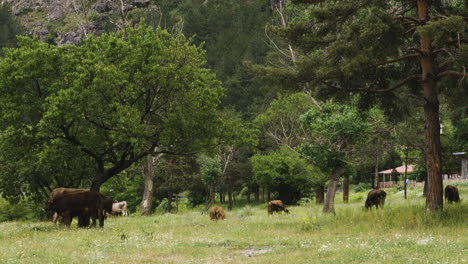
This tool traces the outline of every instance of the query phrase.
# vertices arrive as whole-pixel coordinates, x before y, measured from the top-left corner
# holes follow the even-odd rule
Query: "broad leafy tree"
[[[45,157],[43,152],[53,146],[57,152],[79,153],[80,165],[70,169],[75,172],[81,168],[92,168],[91,189],[99,190],[100,185],[149,154],[168,153],[186,153],[196,151],[213,143],[211,138],[218,133],[217,126],[219,119],[216,115],[216,109],[223,94],[223,89],[212,73],[204,67],[203,51],[182,36],[173,37],[165,31],[152,29],[141,23],[137,28],[127,28],[126,33],[112,33],[86,39],[82,46],[67,46],[57,47],[41,43],[36,39],[22,38],[18,49],[7,49],[5,56],[0,62],[0,90],[2,94],[0,101],[1,144],[17,147],[7,149],[0,154],[0,162],[21,170],[26,166],[36,173],[48,168],[37,163],[38,157]],[[33,173],[28,173],[22,182],[28,182],[35,177]],[[58,155],[53,158],[67,160],[70,156]],[[2,169],[1,178],[11,177]]]
[[[337,104],[329,102],[322,104],[321,108],[312,108],[299,118],[302,125],[309,133],[309,140],[302,143],[298,150],[318,167],[322,171],[328,175],[329,182],[323,208],[323,212],[328,213],[334,213],[334,200],[338,182],[340,178],[349,166],[354,160],[354,155],[358,146],[365,141],[369,130],[369,124],[367,120],[372,115],[365,112],[361,112],[355,107],[342,104]]]
[[[304,93],[297,93],[282,97],[271,102],[267,110],[258,116],[254,122],[261,127],[267,138],[265,141],[264,145],[268,146],[268,139],[272,140],[273,150],[279,146],[287,147],[292,151],[296,152],[300,158],[300,153],[297,153],[296,148],[306,140],[309,140],[309,134],[304,130],[299,121],[299,117],[305,113],[310,109],[316,107],[320,107],[314,99],[309,97]],[[312,179],[312,185],[316,195],[316,199],[317,203],[323,203],[324,191],[324,186],[328,178],[322,173],[318,173],[310,175]],[[302,158],[307,158],[307,156],[302,156]]]
[[[300,158],[296,153],[285,147],[283,147],[276,151],[269,152],[265,154],[256,154],[251,159],[254,176],[259,185],[266,188],[270,191],[278,193],[278,198],[282,200],[286,203],[295,203],[301,198],[309,195],[312,187],[314,177],[322,173],[304,159]]]
[[[351,91],[370,93],[385,94],[390,97],[398,90],[406,89],[412,95],[418,97],[424,106],[425,128],[425,148],[428,179],[428,193],[426,201],[426,210],[442,210],[443,204],[441,169],[441,155],[439,105],[440,92],[444,92],[443,82],[448,78],[459,78],[468,77],[464,69],[468,65],[465,56],[467,48],[466,41],[467,14],[466,1],[433,1],[419,0],[373,1],[363,0],[341,1],[307,0],[293,0],[302,5],[303,11],[284,33],[290,39],[301,49],[304,55],[298,62],[297,76],[304,82],[311,82],[325,93],[344,96]],[[467,86],[465,82],[453,89]]]

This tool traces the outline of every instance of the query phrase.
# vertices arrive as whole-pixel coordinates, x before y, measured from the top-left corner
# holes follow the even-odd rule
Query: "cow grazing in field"
[[[59,188],[60,190],[55,189],[51,194],[47,201],[44,209],[47,211],[51,211],[56,213],[64,219],[62,221],[65,225],[70,226],[72,219],[77,216],[79,217],[78,226],[81,227],[89,226],[89,218],[92,217],[92,226],[96,226],[96,219],[99,219],[101,228],[104,224],[104,217],[103,210],[105,205],[103,203],[106,197],[98,192],[91,190],[69,189],[63,188]],[[112,201],[111,197],[109,201]]]
[[[289,210],[285,209],[284,204],[281,200],[273,200],[268,203],[268,215],[272,215],[274,211],[275,212],[279,212],[284,211],[285,213],[289,213]]]
[[[47,203],[52,203],[54,199],[61,197],[64,195],[67,195],[77,193],[85,192],[89,191],[88,189],[84,189],[64,188],[55,188],[51,193],[48,198]],[[78,226],[81,227],[85,227],[89,225],[89,215],[79,215],[78,218]],[[62,216],[61,216],[56,212],[54,212],[52,220],[55,225],[59,220],[62,223],[64,223],[64,220]]]
[[[211,220],[224,220],[226,216],[224,211],[222,207],[216,206],[212,207],[211,207],[209,211],[209,215]]]
[[[365,208],[368,209],[375,205],[376,208],[383,207],[385,202],[386,196],[386,192],[382,190],[371,190],[368,194],[367,198],[365,202]]]
[[[457,202],[456,203],[461,201],[460,198],[458,188],[452,185],[447,185],[445,188],[445,200],[446,198],[449,203]]]
[[[113,201],[112,208],[112,214],[115,215],[120,214],[124,216],[128,216],[127,202],[125,201],[117,202],[119,201]]]

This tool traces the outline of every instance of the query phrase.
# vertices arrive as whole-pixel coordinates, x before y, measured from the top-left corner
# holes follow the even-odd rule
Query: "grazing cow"
[[[211,220],[224,220],[226,216],[224,211],[222,207],[216,206],[212,207],[211,207],[209,211],[209,215]]]
[[[367,198],[365,202],[365,208],[368,209],[375,205],[376,208],[383,207],[385,202],[386,196],[386,192],[382,190],[371,190],[368,194]]]
[[[63,218],[62,222],[67,226],[70,226],[72,219],[77,216],[79,217],[78,226],[81,227],[88,226],[90,216],[92,219],[92,226],[96,226],[96,218],[98,218],[100,222],[100,227],[103,227],[104,223],[104,216],[103,211],[105,196],[96,191],[90,190],[80,190],[59,188],[60,190],[54,190],[47,201],[44,209],[47,211],[51,211],[56,213]]]
[[[289,212],[286,208],[285,210],[284,203],[280,200],[273,200],[268,203],[268,215],[272,215],[274,211],[275,212],[279,212],[284,211],[285,213],[289,213]]]
[[[452,185],[447,185],[445,188],[445,199],[447,199],[449,203],[451,203],[456,202],[456,203],[461,201],[460,198],[458,188]]]
[[[125,201],[117,202],[119,201],[113,201],[112,208],[112,214],[114,215],[121,214],[124,216],[128,216],[127,202]]]
[[[89,191],[88,189],[84,189],[64,188],[56,188],[50,194],[47,202],[51,204],[55,198],[61,197],[65,195],[76,193],[85,192]],[[78,226],[81,227],[85,227],[89,225],[89,215],[79,215],[78,218]],[[54,224],[55,224],[60,220],[61,223],[64,223],[62,217],[56,212],[55,212],[52,219]]]

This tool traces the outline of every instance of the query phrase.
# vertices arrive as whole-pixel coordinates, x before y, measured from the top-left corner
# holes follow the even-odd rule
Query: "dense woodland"
[[[76,0],[76,12],[59,21],[49,22],[46,34],[38,38],[25,22],[24,17],[37,17],[41,11],[27,10],[14,15],[10,3],[0,5],[0,138],[0,193],[11,205],[35,200],[39,209],[51,190],[58,187],[90,188],[128,202],[132,213],[151,214],[157,206],[174,212],[174,195],[186,197],[193,206],[203,205],[206,210],[213,203],[223,203],[231,209],[239,198],[252,203],[274,197],[293,205],[303,198],[311,198],[323,206],[323,212],[334,212],[334,200],[338,189],[349,190],[349,185],[369,189],[376,186],[375,172],[407,164],[416,164],[416,171],[407,177],[425,183],[426,211],[443,211],[442,174],[460,173],[460,158],[451,154],[468,150],[468,35],[468,0],[427,1],[422,0],[368,1],[254,0],[242,1],[220,0],[169,0],[147,1],[139,8],[118,7],[120,12],[99,14],[95,8],[100,1]],[[83,38],[75,45],[60,44],[57,37],[65,30],[83,31]],[[97,29],[93,35],[85,31],[91,23]]]

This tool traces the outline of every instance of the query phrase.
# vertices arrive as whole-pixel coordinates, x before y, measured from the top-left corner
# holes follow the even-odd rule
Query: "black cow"
[[[460,198],[458,188],[452,185],[447,185],[445,188],[445,199],[450,203],[456,202],[457,203],[461,201]]]
[[[70,226],[72,219],[77,216],[79,217],[78,226],[81,227],[88,226],[90,216],[92,219],[92,226],[96,226],[96,219],[99,219],[100,223],[100,227],[104,227],[104,215],[103,211],[105,207],[109,208],[107,204],[108,204],[106,197],[98,192],[93,190],[87,190],[59,188],[59,190],[55,189],[51,194],[44,209],[47,211],[55,212],[64,219],[62,221],[65,225]],[[110,198],[110,204],[112,204],[112,198]]]
[[[365,202],[365,208],[368,209],[375,205],[376,208],[383,207],[385,202],[386,196],[386,192],[382,190],[371,190],[368,194],[367,198]]]
[[[275,212],[278,212],[283,211],[287,213],[289,213],[289,212],[286,208],[285,210],[284,203],[280,200],[273,200],[268,203],[268,215],[272,215],[274,211]]]

